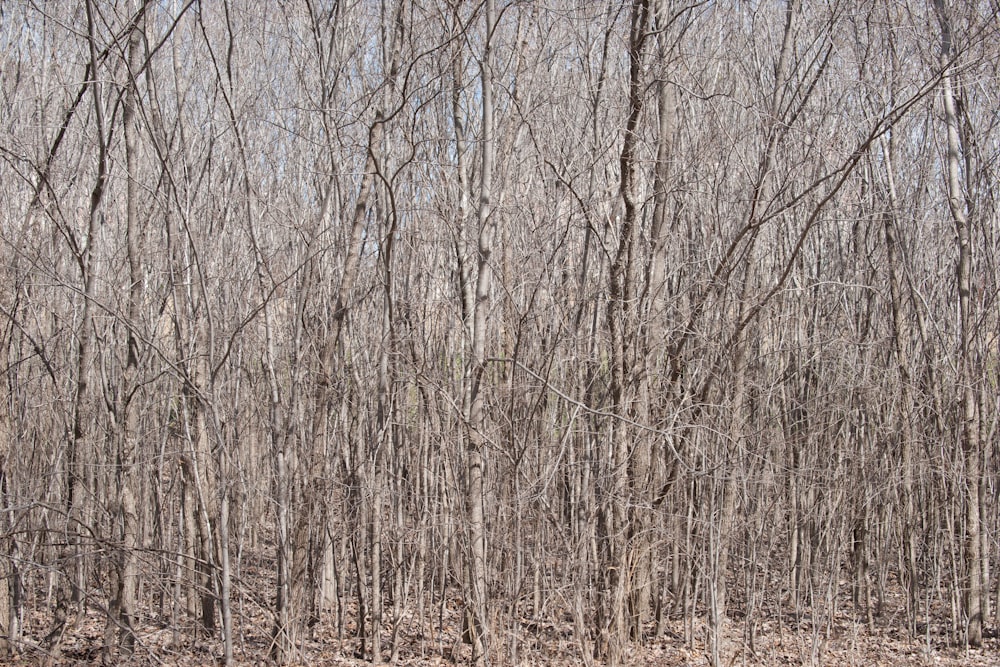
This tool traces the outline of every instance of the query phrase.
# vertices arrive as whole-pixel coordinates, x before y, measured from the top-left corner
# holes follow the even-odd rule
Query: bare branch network
[[[1000,9],[995,0],[521,2],[516,0],[37,1],[7,0],[0,9],[0,656],[13,664],[357,664],[874,664],[990,664],[1000,625],[998,194],[1000,179]]]

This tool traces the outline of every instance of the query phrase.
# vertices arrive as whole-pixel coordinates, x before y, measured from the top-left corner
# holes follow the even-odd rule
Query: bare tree
[[[950,10],[942,0],[936,0],[934,6],[941,28],[941,44],[942,92],[947,138],[945,177],[948,206],[955,228],[958,251],[956,274],[959,310],[958,353],[958,390],[960,397],[960,416],[961,444],[964,457],[965,582],[964,609],[967,619],[967,642],[973,646],[980,646],[983,640],[984,590],[981,535],[982,525],[980,493],[983,455],[980,439],[979,401],[977,394],[972,339],[975,316],[972,298],[973,257],[969,216],[972,205],[962,184],[963,143],[959,117],[956,77],[951,70],[956,51]]]
[[[0,277],[0,626],[8,655],[24,660],[76,649],[107,662],[199,654],[228,664],[268,655],[281,664],[348,655],[374,663],[436,657],[479,664],[563,661],[623,663],[662,647],[725,665],[744,656],[821,664],[850,637],[860,647],[903,625],[932,652],[944,638],[978,653],[996,624],[996,367],[996,317],[997,29],[990,3],[906,3],[516,2],[404,2],[40,3],[9,0],[0,23]]]

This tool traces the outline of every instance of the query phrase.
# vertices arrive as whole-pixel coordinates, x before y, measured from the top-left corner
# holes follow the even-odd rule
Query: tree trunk
[[[883,215],[889,285],[893,343],[892,347],[900,382],[900,461],[902,477],[902,540],[903,544],[904,580],[907,596],[908,625],[911,633],[915,633],[918,606],[917,551],[918,528],[916,524],[916,508],[914,496],[914,442],[912,380],[911,365],[908,348],[909,334],[909,324],[904,311],[906,301],[903,294],[903,273],[905,269],[900,251],[900,231],[897,218],[898,203],[895,183],[892,145],[890,141],[883,141],[883,152],[887,183],[888,208]]]
[[[97,73],[99,63],[93,1],[88,0],[86,7],[90,63],[89,70],[94,77],[89,86],[93,95],[95,119],[98,137],[97,173],[90,197],[86,233],[83,243],[72,242],[73,250],[83,281],[77,342],[76,384],[72,408],[72,429],[69,437],[63,498],[65,522],[65,532],[60,549],[61,573],[52,625],[43,642],[53,656],[61,655],[61,643],[70,623],[71,605],[82,600],[86,564],[79,558],[80,544],[80,524],[84,522],[82,485],[86,484],[84,461],[94,453],[88,450],[90,442],[89,429],[92,417],[90,377],[94,359],[92,304],[95,298],[97,266],[96,233],[99,225],[107,178],[107,147],[103,93]]]
[[[979,495],[982,453],[976,388],[977,380],[970,348],[975,317],[972,298],[972,253],[970,224],[968,216],[970,207],[962,182],[962,162],[963,148],[960,133],[956,94],[956,81],[950,61],[954,54],[953,36],[950,16],[943,0],[935,0],[934,4],[942,29],[942,91],[947,137],[946,170],[945,174],[949,208],[955,226],[958,249],[956,277],[959,300],[959,379],[961,444],[964,457],[965,567],[965,613],[967,620],[967,641],[972,646],[981,646],[983,637],[983,595],[980,500]]]
[[[136,613],[138,582],[137,549],[139,545],[139,520],[136,493],[137,482],[135,468],[139,414],[139,365],[142,354],[139,348],[139,320],[143,297],[143,273],[141,263],[138,178],[139,161],[137,141],[138,128],[136,77],[143,37],[141,25],[135,25],[129,34],[127,71],[129,75],[123,108],[127,177],[126,198],[126,246],[129,280],[125,349],[126,364],[122,374],[117,417],[122,432],[118,435],[119,450],[117,454],[117,503],[120,549],[117,559],[117,588],[110,608],[115,613],[108,618],[108,636],[117,633],[119,653],[126,658],[135,650],[134,622]]]
[[[621,663],[631,633],[627,624],[626,605],[633,583],[634,573],[631,568],[629,539],[634,533],[628,505],[630,497],[630,448],[633,435],[629,424],[633,417],[638,390],[633,365],[638,327],[635,299],[638,295],[636,279],[638,261],[636,243],[641,216],[639,184],[639,128],[646,86],[643,72],[647,31],[651,13],[648,0],[636,0],[632,6],[628,49],[629,71],[628,105],[629,113],[624,134],[620,159],[620,195],[625,209],[618,235],[618,246],[609,277],[610,287],[607,308],[610,355],[610,377],[609,392],[613,417],[609,433],[605,507],[601,509],[604,516],[605,561],[602,586],[602,619],[599,623],[599,650],[610,665]]]
[[[474,665],[485,664],[490,645],[486,543],[484,520],[484,464],[485,428],[483,384],[486,380],[486,350],[493,266],[491,260],[497,224],[492,207],[492,179],[494,164],[494,121],[492,41],[496,18],[493,0],[486,0],[484,19],[485,44],[481,63],[482,109],[480,204],[478,214],[479,233],[478,248],[478,270],[475,291],[470,361],[467,372],[467,430],[466,443],[467,465],[466,511],[467,533],[468,609],[469,635],[472,645]]]

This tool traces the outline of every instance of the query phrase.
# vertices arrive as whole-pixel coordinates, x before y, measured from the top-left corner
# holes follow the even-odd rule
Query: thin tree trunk
[[[129,281],[125,365],[121,382],[119,415],[120,425],[117,480],[120,535],[121,546],[117,566],[118,589],[111,607],[116,613],[108,619],[109,629],[117,628],[119,649],[122,656],[131,656],[135,647],[134,623],[137,605],[138,566],[137,557],[139,522],[136,494],[135,465],[139,414],[137,402],[140,353],[137,331],[143,295],[143,277],[141,264],[138,177],[138,149],[137,82],[133,73],[137,72],[142,41],[142,28],[138,24],[130,30],[127,56],[129,77],[123,108],[127,177],[126,198],[126,249],[129,269],[128,276]]]
[[[486,378],[486,347],[492,273],[491,257],[497,225],[492,208],[492,179],[494,163],[494,115],[492,53],[492,39],[496,18],[493,0],[486,0],[484,16],[485,42],[481,65],[482,101],[481,166],[478,255],[478,272],[475,291],[470,363],[467,378],[467,486],[466,491],[469,588],[469,631],[473,652],[473,664],[485,664],[490,639],[486,561],[486,540],[484,524],[484,400],[482,384]]]
[[[967,618],[967,641],[972,646],[981,646],[983,637],[983,582],[980,503],[979,494],[982,453],[981,449],[978,404],[975,388],[976,381],[971,350],[972,329],[975,320],[972,311],[972,255],[970,223],[968,217],[970,207],[962,182],[962,147],[956,97],[956,80],[949,61],[954,55],[952,25],[944,0],[935,0],[934,5],[941,25],[942,35],[941,67],[945,69],[942,79],[943,102],[947,132],[946,181],[949,208],[955,226],[958,248],[956,275],[959,303],[959,390],[961,407],[961,440],[964,457],[965,567],[965,614]]]
[[[630,514],[627,507],[629,490],[631,430],[628,425],[632,417],[637,391],[632,368],[637,334],[637,314],[635,310],[637,257],[636,242],[641,213],[639,186],[639,127],[645,91],[643,71],[647,30],[651,13],[648,0],[636,0],[632,6],[628,52],[629,67],[628,114],[620,159],[620,193],[624,207],[624,214],[618,234],[618,246],[609,277],[610,285],[607,313],[609,331],[611,412],[615,417],[610,426],[608,466],[605,471],[608,496],[603,509],[604,519],[605,561],[602,586],[601,619],[599,623],[599,651],[611,666],[621,663],[630,633],[626,620],[626,605],[634,574],[631,570],[629,539],[633,533]]]
[[[85,578],[85,563],[79,559],[80,539],[80,522],[84,520],[82,502],[78,495],[81,485],[86,484],[82,463],[90,453],[86,449],[90,439],[88,430],[91,420],[89,375],[92,371],[94,353],[92,313],[92,303],[96,294],[97,255],[96,238],[107,179],[107,142],[105,134],[104,102],[97,72],[99,62],[93,2],[88,0],[86,7],[90,64],[89,70],[94,79],[89,83],[93,96],[98,145],[97,173],[90,196],[86,235],[82,243],[73,241],[73,249],[83,282],[81,313],[77,341],[76,385],[73,399],[72,426],[66,457],[66,473],[63,497],[65,517],[65,536],[60,549],[61,573],[52,625],[43,642],[51,655],[60,656],[61,642],[69,624],[70,605],[82,599],[82,585]]]
[[[902,476],[902,528],[903,554],[909,630],[915,634],[918,604],[916,507],[914,497],[914,469],[913,454],[914,426],[911,363],[908,350],[909,324],[904,312],[905,302],[903,294],[903,268],[900,250],[900,231],[897,218],[898,204],[894,173],[892,144],[889,140],[882,142],[887,182],[888,209],[883,215],[890,293],[890,304],[893,340],[893,349],[900,381],[900,418],[902,422],[900,434],[900,460]]]
[[[0,543],[4,545],[7,558],[0,568],[0,658],[16,658],[20,652],[19,647],[21,639],[22,587],[19,564],[20,560],[20,551],[15,529],[14,511],[10,509],[11,503],[8,472],[7,473],[10,443],[5,428],[0,443],[0,507],[3,511],[2,524],[7,535]]]

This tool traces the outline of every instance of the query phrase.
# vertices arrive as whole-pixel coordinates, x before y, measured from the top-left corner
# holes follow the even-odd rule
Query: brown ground
[[[956,667],[1000,666],[1000,639],[991,631],[980,649],[966,649],[953,644],[937,630],[913,639],[903,629],[900,614],[884,614],[876,618],[874,631],[848,611],[815,629],[808,618],[761,621],[753,629],[753,643],[746,639],[751,631],[742,620],[730,620],[724,643],[724,663],[726,667],[778,665]],[[399,650],[394,663],[403,667],[459,665],[468,663],[469,648],[460,641],[461,616],[457,604],[425,608],[423,623],[418,623],[416,609],[399,623]],[[496,626],[494,640],[502,649],[502,656],[492,664],[574,666],[582,663],[568,616],[563,625],[523,623],[517,628]],[[222,650],[221,643],[198,635],[193,625],[180,629],[147,623],[139,631],[140,648],[128,665],[216,665]],[[49,621],[42,613],[28,618],[25,643],[15,665],[80,665],[101,663],[104,640],[104,615],[93,608],[72,630],[65,641],[62,658],[54,661],[36,646]],[[686,631],[692,639],[686,641],[684,620],[671,621],[662,637],[648,641],[646,646],[633,648],[627,657],[627,665],[662,667],[708,665],[705,625],[700,621]],[[356,666],[372,664],[356,657],[359,643],[353,636],[354,624],[348,621],[343,638],[338,638],[332,612],[315,629],[314,638],[304,642],[294,665]],[[236,665],[257,667],[268,664],[270,618],[247,598],[234,605],[234,615],[240,613],[242,633],[235,640]],[[931,628],[948,628],[947,618],[940,618]],[[390,638],[387,632],[383,641],[386,660]]]

